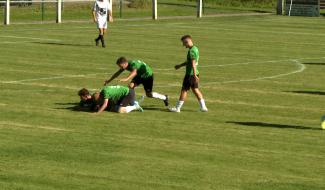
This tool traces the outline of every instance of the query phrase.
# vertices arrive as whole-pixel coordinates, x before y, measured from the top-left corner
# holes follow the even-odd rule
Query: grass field
[[[0,84],[1,88],[0,111],[0,190],[67,190],[156,189],[183,189],[262,190],[325,190],[325,133],[320,128],[320,118],[324,113],[325,92],[324,81],[325,57],[324,53],[325,35],[325,20],[321,18],[263,16],[226,17],[153,21],[117,21],[110,26],[111,32],[107,38],[108,48],[94,48],[93,39],[97,36],[94,24],[66,24],[22,25],[0,26]],[[177,101],[184,70],[174,71],[172,66],[185,60],[186,52],[179,39],[184,34],[191,34],[200,50],[201,87],[209,109],[209,113],[200,113],[198,104],[192,93],[188,98],[182,112],[178,114],[168,112],[161,102],[146,98],[143,103],[144,113],[135,112],[125,115],[106,113],[96,116],[83,112],[73,111],[73,107],[78,103],[77,90],[83,87],[100,90],[105,78],[117,70],[115,63],[116,58],[123,55],[129,58],[140,58],[153,67],[155,75],[155,90],[170,95],[172,105]],[[137,96],[144,94],[142,88],[137,88]]]

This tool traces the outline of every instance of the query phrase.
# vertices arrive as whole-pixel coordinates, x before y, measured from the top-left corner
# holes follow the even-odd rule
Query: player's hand
[[[174,69],[175,68],[177,70],[182,66],[178,65],[175,65]]]
[[[128,79],[126,78],[118,80],[121,82],[128,82]]]
[[[195,75],[194,77],[197,83],[199,81],[199,77]]]
[[[106,86],[109,82],[110,81],[106,80],[104,82],[104,86]]]
[[[112,22],[114,21],[113,16],[109,16],[109,22],[113,23]]]

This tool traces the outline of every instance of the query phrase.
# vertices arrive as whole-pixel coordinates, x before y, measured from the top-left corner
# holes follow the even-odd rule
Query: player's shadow
[[[69,43],[53,42],[30,42],[33,43],[45,45],[49,45],[60,46],[65,46],[80,47],[90,47],[94,45],[84,44],[75,44]]]
[[[64,107],[59,107],[54,109],[64,110],[68,110],[78,112],[93,112],[89,109],[86,109],[80,106],[79,103],[55,103],[55,105],[62,106],[66,106]]]
[[[141,106],[144,110],[145,112],[146,110],[153,111],[168,112],[170,111],[166,108],[159,107],[155,107],[152,105],[150,106]]]
[[[258,127],[271,128],[288,129],[292,129],[309,130],[323,130],[319,128],[305,127],[307,126],[292,125],[276,124],[260,122],[242,122],[230,121],[225,122],[227,123],[234,124],[243,126]]]
[[[325,66],[325,63],[317,62],[307,62],[302,64],[309,65],[314,65],[321,66]]]
[[[325,96],[325,92],[323,91],[284,91],[287,92],[300,94],[304,94],[313,95]]]

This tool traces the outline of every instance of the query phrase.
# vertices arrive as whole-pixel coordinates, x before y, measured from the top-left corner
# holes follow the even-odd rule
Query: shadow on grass
[[[63,110],[68,110],[78,112],[94,112],[89,108],[82,107],[78,104],[80,103],[55,103],[55,105],[68,106],[66,107],[62,107],[56,108],[54,109]]]
[[[30,42],[33,43],[38,44],[49,45],[64,46],[80,47],[95,47],[94,45],[78,44],[65,43],[55,42]]]
[[[314,65],[325,66],[325,63],[321,63],[311,62],[306,62],[308,63],[304,63],[302,64],[309,65]]]
[[[325,92],[321,91],[284,91],[287,92],[301,94],[316,95],[325,96]]]
[[[271,128],[288,129],[292,129],[309,130],[321,130],[323,129],[317,128],[308,127],[304,126],[294,125],[274,124],[270,123],[256,122],[241,122],[229,121],[225,123],[227,123],[239,125],[245,126],[260,127]]]

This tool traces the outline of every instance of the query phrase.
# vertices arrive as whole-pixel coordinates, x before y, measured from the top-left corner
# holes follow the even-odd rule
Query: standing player
[[[131,71],[127,78],[122,79],[119,81],[123,82],[127,82],[131,80],[129,87],[133,89],[137,86],[141,84],[143,84],[144,89],[147,97],[152,98],[163,100],[165,106],[168,106],[168,97],[167,95],[163,95],[152,91],[153,89],[153,79],[154,81],[152,69],[147,65],[147,64],[140,60],[132,60],[128,61],[125,57],[120,57],[117,61],[116,63],[120,69],[114,74],[111,77],[111,78],[105,81],[105,85],[109,83],[116,78],[125,70]]]
[[[176,107],[170,108],[170,111],[175,112],[180,112],[182,106],[187,96],[188,91],[191,89],[196,96],[200,104],[201,108],[200,110],[203,112],[207,112],[208,110],[205,104],[205,102],[202,94],[198,88],[199,86],[199,71],[197,67],[198,67],[199,55],[199,51],[197,47],[193,44],[192,38],[190,35],[186,35],[181,38],[184,47],[188,48],[187,60],[183,63],[175,66],[176,70],[184,66],[186,66],[186,73],[184,78],[180,96],[178,101],[176,105]]]
[[[107,28],[107,21],[112,22],[113,22],[112,11],[112,0],[96,0],[94,4],[93,10],[92,15],[93,13],[93,19],[96,24],[97,22],[97,27],[99,31],[99,36],[95,39],[96,45],[97,47],[99,44],[99,40],[101,41],[102,45],[102,47],[106,47],[104,39],[104,36],[106,32]]]

